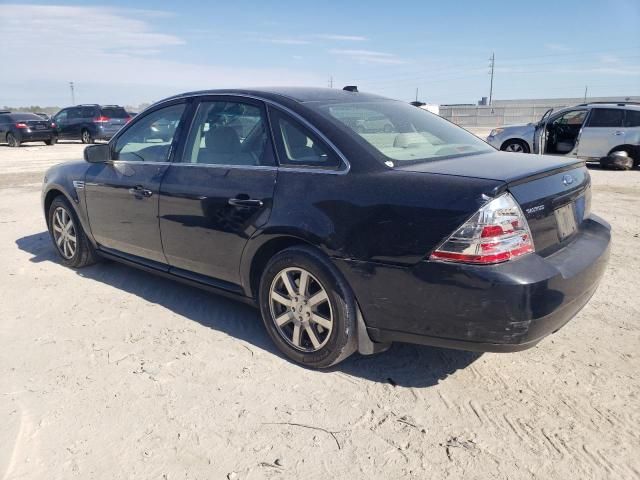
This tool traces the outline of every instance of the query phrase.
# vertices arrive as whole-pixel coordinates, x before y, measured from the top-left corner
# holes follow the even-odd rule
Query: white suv
[[[562,109],[558,111],[548,110],[539,122],[526,125],[497,128],[492,131],[487,139],[488,143],[501,150],[540,153],[544,154],[573,156],[589,161],[598,161],[604,166],[611,166],[627,169],[640,164],[640,105],[628,103],[590,103]]]

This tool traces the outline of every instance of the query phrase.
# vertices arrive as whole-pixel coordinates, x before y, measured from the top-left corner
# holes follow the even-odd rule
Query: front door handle
[[[139,198],[143,197],[147,198],[152,196],[153,194],[152,190],[147,189],[140,185],[136,185],[138,186],[128,189],[129,193]]]
[[[228,204],[232,206],[241,207],[263,207],[263,202],[257,199],[243,198],[232,198],[228,200]]]
[[[613,135],[617,136],[624,135],[625,132],[623,131],[615,131]]]

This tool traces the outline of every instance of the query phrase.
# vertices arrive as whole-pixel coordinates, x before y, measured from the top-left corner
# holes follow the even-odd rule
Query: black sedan
[[[19,147],[22,143],[31,142],[43,142],[48,145],[55,145],[57,138],[54,133],[53,127],[51,122],[34,113],[8,112],[0,112],[0,143],[5,142],[11,147]]]
[[[108,144],[88,146],[84,161],[55,166],[46,173],[42,199],[49,232],[64,265],[81,268],[104,256],[259,306],[269,335],[284,354],[303,365],[320,368],[335,364],[356,351],[366,354],[382,351],[395,341],[482,351],[514,351],[531,347],[575,316],[593,295],[607,265],[610,240],[610,226],[591,212],[591,181],[584,163],[573,160],[499,152],[476,137],[433,114],[404,103],[354,91],[286,87],[281,89],[208,91],[183,94],[158,102],[121,129]],[[156,125],[172,125],[165,135],[155,135]],[[354,128],[353,117],[368,123],[367,130]]]

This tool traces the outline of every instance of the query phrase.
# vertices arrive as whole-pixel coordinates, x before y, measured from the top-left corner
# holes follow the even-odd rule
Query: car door
[[[185,116],[186,102],[178,102],[152,110],[138,118],[110,142],[111,162],[92,164],[87,171],[85,182],[85,195],[91,231],[100,247],[112,253],[129,255],[159,263],[167,264],[163,254],[158,221],[158,203],[160,182],[168,167],[171,156],[179,139],[181,129],[177,128],[170,137],[162,139],[149,139],[150,128],[156,121],[174,121],[181,125]]]
[[[584,158],[599,159],[606,156],[614,147],[625,144],[625,130],[623,126],[624,118],[624,110],[620,108],[604,108],[598,107],[592,109],[588,119],[580,137],[578,148],[578,156]]]
[[[552,108],[546,111],[543,115],[540,120],[536,125],[534,130],[533,143],[533,153],[543,154],[545,150],[546,142],[546,125],[549,118],[554,109]]]
[[[55,130],[57,134],[60,139],[68,138],[69,126],[69,118],[68,120],[69,109],[64,109],[59,112],[53,117],[53,121],[55,124]]]
[[[6,135],[8,132],[8,128],[10,123],[10,119],[8,115],[4,114],[0,114],[0,142],[6,142]]]
[[[168,169],[160,189],[160,227],[164,251],[172,272],[210,283],[222,282],[219,286],[231,288],[240,284],[239,269],[242,252],[250,236],[267,221],[271,212],[274,190],[277,174],[265,108],[261,101],[231,96],[214,96],[200,99],[197,104],[191,127],[183,148],[176,160]]]

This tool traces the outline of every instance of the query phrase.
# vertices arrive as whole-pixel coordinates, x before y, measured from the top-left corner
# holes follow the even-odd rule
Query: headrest
[[[241,144],[238,135],[234,129],[230,127],[217,127],[206,132],[205,137],[205,145],[208,150],[213,153],[230,154],[236,153],[240,150]]]

